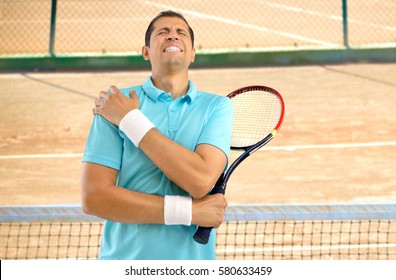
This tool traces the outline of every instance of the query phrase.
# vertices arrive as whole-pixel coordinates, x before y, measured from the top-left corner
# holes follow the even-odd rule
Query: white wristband
[[[164,223],[167,225],[187,225],[187,226],[191,225],[192,217],[192,198],[185,196],[164,196]]]
[[[119,129],[126,134],[136,147],[139,147],[140,142],[148,131],[152,128],[156,126],[138,109],[134,109],[126,114],[122,120],[121,120],[119,125]]]

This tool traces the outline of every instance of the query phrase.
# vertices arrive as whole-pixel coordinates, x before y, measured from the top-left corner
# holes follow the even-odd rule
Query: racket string
[[[282,109],[282,104],[278,96],[269,92],[259,91],[250,91],[235,96],[231,99],[233,102],[235,115],[233,124],[232,141],[232,147],[244,147],[253,145],[260,141],[273,131],[279,121]]]

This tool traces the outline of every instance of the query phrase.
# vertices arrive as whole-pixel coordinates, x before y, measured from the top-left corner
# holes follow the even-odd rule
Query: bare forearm
[[[139,145],[141,149],[166,176],[180,187],[196,198],[202,197],[208,193],[215,183],[225,165],[225,155],[221,154],[216,160],[222,156],[224,156],[224,161],[220,161],[220,163],[214,164],[212,159],[212,161],[195,151],[191,151],[164,136],[157,129],[151,129],[144,137]],[[206,149],[218,149],[213,147],[206,147]]]
[[[88,213],[108,220],[125,223],[142,223],[163,224],[164,221],[163,216],[163,197],[136,192],[116,186],[109,186],[99,192],[90,195],[83,199],[83,208]]]
[[[115,186],[108,187],[108,191],[100,194],[96,194],[94,199],[83,198],[83,208],[86,213],[100,217],[104,219],[122,223],[143,224],[164,224],[164,201],[163,197],[159,196],[145,194],[132,191],[120,187]],[[223,220],[224,212],[227,203],[223,195],[218,194],[214,196],[207,196],[203,199],[193,200],[192,207],[192,224],[211,227],[218,227]]]
[[[136,192],[115,185],[117,174],[116,170],[104,167],[100,165],[89,163],[83,163],[81,182],[82,205],[84,211],[89,214],[113,221],[128,223],[150,223],[163,224],[163,197],[159,196]]]

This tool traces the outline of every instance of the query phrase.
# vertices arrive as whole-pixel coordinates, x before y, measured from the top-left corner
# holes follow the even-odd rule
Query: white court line
[[[300,13],[317,16],[339,21],[343,21],[343,20],[342,16],[335,15],[331,15],[311,10],[301,8],[292,6],[268,2],[270,3],[264,3],[271,7],[285,10],[293,12]],[[348,23],[352,23],[360,25],[364,25],[366,26],[394,31],[396,30],[396,27],[384,25],[374,24],[369,22],[357,20],[349,18],[348,19]]]
[[[262,151],[276,151],[280,150],[287,151],[292,151],[304,149],[337,149],[354,148],[375,147],[392,146],[396,146],[396,142],[370,142],[366,143],[350,143],[328,144],[311,145],[291,146],[282,146],[264,147],[259,150]]]
[[[18,155],[12,155],[0,156],[0,159],[28,159],[47,158],[70,158],[81,157],[84,155],[81,153],[72,153],[68,154],[38,154]]]
[[[224,18],[202,13],[197,12],[190,10],[181,9],[176,7],[171,6],[157,3],[153,3],[147,0],[145,1],[141,1],[149,5],[160,7],[165,9],[169,9],[176,10],[184,14],[187,14],[195,16],[199,18],[208,19],[228,24],[246,28],[266,32],[271,33],[282,36],[306,42],[322,45],[330,47],[339,47],[339,45],[330,42],[319,40],[309,38],[301,36],[291,33],[273,30],[262,26],[244,23],[230,19]]]
[[[292,151],[304,149],[335,149],[354,148],[375,147],[392,146],[396,146],[396,142],[370,142],[368,143],[355,143],[333,144],[307,145],[295,146],[282,146],[264,147],[259,150],[261,151]],[[0,159],[26,159],[49,158],[70,158],[81,157],[84,155],[81,153],[71,153],[67,154],[38,154],[16,155],[8,155],[0,156]]]
[[[227,245],[225,249],[217,249],[216,252],[221,253],[252,253],[269,252],[290,251],[294,252],[305,251],[322,251],[326,250],[329,251],[351,249],[359,249],[382,248],[396,248],[396,244],[358,244],[354,245],[342,245],[324,246],[316,245],[318,246],[301,245],[287,246],[279,247],[279,246],[271,248],[236,248],[232,246]]]

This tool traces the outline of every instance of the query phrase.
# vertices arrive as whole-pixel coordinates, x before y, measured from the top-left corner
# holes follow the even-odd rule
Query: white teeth
[[[181,52],[181,49],[175,46],[172,46],[167,48],[166,47],[165,52]]]

